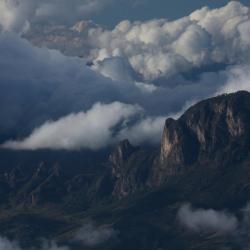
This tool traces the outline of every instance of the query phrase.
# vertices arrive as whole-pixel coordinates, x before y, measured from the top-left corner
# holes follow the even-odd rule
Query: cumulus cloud
[[[176,75],[183,74],[193,70],[217,64],[227,65],[234,64],[249,63],[249,53],[250,45],[249,41],[250,13],[249,8],[236,1],[232,1],[224,7],[217,9],[211,9],[205,7],[190,14],[190,16],[184,17],[175,21],[170,21],[163,19],[144,22],[131,22],[127,20],[120,23],[112,30],[105,30],[101,28],[90,29],[88,38],[90,43],[94,45],[90,53],[90,58],[95,61],[97,65],[102,65],[102,69],[109,65],[113,59],[113,64],[115,64],[118,56],[127,62],[127,69],[131,68],[135,73],[136,78],[141,77],[143,81],[157,81],[162,78],[168,79]],[[164,84],[168,84],[167,80]]]
[[[178,212],[178,218],[181,223],[188,229],[195,232],[203,232],[216,233],[220,233],[224,234],[235,232],[236,229],[238,225],[238,221],[236,217],[233,215],[226,212],[220,211],[216,211],[212,209],[196,209],[192,208],[190,204],[187,204],[182,206]]]
[[[94,247],[104,243],[117,235],[117,231],[110,227],[96,227],[93,223],[89,223],[79,229],[75,237],[75,240],[80,242],[84,245],[90,247]]]

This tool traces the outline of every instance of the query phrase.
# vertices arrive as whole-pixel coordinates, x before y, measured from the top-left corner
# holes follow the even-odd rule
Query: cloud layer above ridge
[[[18,35],[8,31],[2,31],[0,35],[1,70],[0,77],[0,136],[1,142],[8,141],[4,146],[13,149],[38,149],[42,148],[61,149],[76,149],[83,148],[98,149],[126,138],[130,139],[135,143],[159,143],[165,118],[179,112],[196,101],[220,93],[250,88],[248,82],[250,65],[249,61],[250,43],[250,9],[237,2],[231,2],[224,7],[212,10],[206,7],[178,20],[170,22],[164,19],[145,22],[137,22],[123,21],[112,30],[92,26],[83,30],[71,30],[65,35],[66,26],[62,35],[67,41],[72,33],[80,35],[77,46],[84,47],[86,59],[66,56],[57,51],[34,47]],[[5,24],[5,30],[20,31],[20,27],[16,29],[13,21],[14,28]],[[93,132],[93,123],[97,123],[99,134]],[[51,39],[51,46],[58,50],[56,40]],[[13,16],[18,19],[21,12],[17,11]],[[94,63],[91,68],[86,65],[90,60]],[[19,23],[25,24],[28,19],[24,18]]]

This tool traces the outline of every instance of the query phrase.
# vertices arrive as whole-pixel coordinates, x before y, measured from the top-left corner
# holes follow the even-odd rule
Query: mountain
[[[206,168],[210,166],[221,168],[241,161],[246,158],[249,152],[250,140],[250,93],[242,91],[235,94],[224,95],[206,100],[198,103],[189,109],[177,120],[170,118],[166,120],[159,152],[148,153],[144,152],[138,148],[133,148],[132,145],[124,147],[124,142],[121,143],[111,156],[111,162],[113,166],[113,173],[118,179],[119,186],[118,195],[123,196],[133,192],[142,185],[150,187],[159,186],[165,183],[170,176],[174,176],[182,173],[196,166],[196,168]],[[126,154],[125,160],[121,155]],[[126,140],[126,145],[130,144]]]
[[[74,152],[66,151],[16,151],[0,150],[0,234],[20,241],[22,246],[27,247],[39,244],[39,238],[55,239],[60,244],[68,245],[73,249],[140,249],[144,250],[177,249],[245,249],[248,235],[246,220],[241,218],[242,208],[247,206],[250,195],[250,93],[242,91],[233,94],[223,95],[202,101],[191,107],[177,120],[170,118],[166,120],[161,145],[155,148],[133,146],[128,140],[124,140],[109,153],[109,150],[101,152],[81,151]],[[227,211],[226,218],[232,213],[238,221],[244,223],[244,230],[239,226],[234,234],[222,234],[212,231],[195,233],[185,229],[177,219],[181,206],[190,202],[195,208],[212,209],[207,211]],[[93,222],[107,238],[106,242],[102,241],[95,245],[86,244],[86,228],[84,232],[85,242],[76,240],[80,227]],[[93,231],[94,237],[102,235],[99,231]],[[92,226],[88,226],[88,232],[92,230]]]
[[[30,29],[22,36],[33,44],[38,47],[45,47],[51,49],[56,49],[66,55],[71,56],[76,56],[87,57],[89,53],[89,49],[88,34],[89,30],[95,28],[100,27],[91,21],[80,21],[70,28],[70,27],[62,25],[55,25],[35,24],[31,25]]]

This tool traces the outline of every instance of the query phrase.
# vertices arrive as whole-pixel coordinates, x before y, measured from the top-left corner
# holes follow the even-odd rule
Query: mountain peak
[[[109,158],[111,162],[115,163],[117,159],[118,160],[121,162],[122,162],[127,159],[132,152],[136,149],[135,147],[131,145],[128,139],[124,139],[126,140],[121,141],[110,156]]]
[[[128,159],[131,154],[137,150],[137,148],[131,145],[128,139],[124,139],[126,140],[121,141],[112,153],[110,154],[109,159],[109,160],[112,164],[116,170],[114,171],[113,169],[113,172],[117,172],[117,170],[121,168],[124,162]]]
[[[205,168],[211,167],[220,168],[236,163],[245,159],[249,151],[250,143],[250,93],[245,91],[242,91],[232,94],[223,95],[205,100],[198,103],[190,108],[177,120],[170,118],[166,120],[162,138],[161,146],[159,152],[143,152],[132,146],[128,140],[121,141],[109,158],[112,166],[113,176],[117,178],[117,182],[115,190],[116,195],[123,196],[135,191],[142,186],[158,186],[164,183],[170,176],[174,176],[184,172],[189,169],[194,167]]]
[[[178,120],[167,119],[163,133],[160,157],[160,164],[166,168],[166,173],[175,173],[180,170],[182,170],[187,166],[198,162],[201,163],[215,161],[225,159],[230,159],[228,154],[237,144],[237,150],[234,150],[234,155],[229,156],[231,160],[235,159],[236,151],[242,153],[247,151],[250,135],[250,93],[246,91],[242,91],[232,94],[223,95],[205,100],[198,103],[187,110]]]

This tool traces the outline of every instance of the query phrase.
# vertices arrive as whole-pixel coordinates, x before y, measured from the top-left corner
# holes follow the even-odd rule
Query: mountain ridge
[[[168,118],[165,123],[160,150],[155,156],[148,173],[147,180],[144,182],[145,186],[159,186],[164,183],[169,176],[177,174],[194,165],[200,165],[204,167],[210,164],[221,167],[226,165],[230,162],[237,162],[247,156],[250,144],[250,118],[248,114],[250,113],[250,93],[246,91],[241,91],[233,94],[222,95],[205,100],[198,103],[189,108],[179,119]],[[127,183],[127,178],[134,179],[128,175],[124,176],[124,185],[120,184],[121,189],[120,196],[127,189],[131,189]],[[136,158],[138,151],[133,153],[127,161],[128,162],[134,157]],[[138,165],[137,169],[132,170],[137,173],[142,166]],[[124,166],[124,168],[131,169],[131,166]],[[117,169],[115,165],[113,172]],[[121,166],[119,166],[119,171],[121,171]],[[119,180],[120,183],[123,181]]]
[[[188,109],[179,119],[175,120],[171,118],[167,119],[163,133],[161,145],[157,148],[134,147],[127,139],[115,146],[112,152],[56,152],[52,151],[32,152],[0,151],[0,233],[7,237],[19,240],[21,245],[27,247],[33,246],[34,242],[42,237],[55,240],[62,244],[69,244],[73,250],[79,250],[84,247],[80,243],[74,244],[74,235],[81,226],[93,221],[98,225],[111,225],[118,234],[117,238],[94,248],[103,250],[130,249],[156,250],[160,249],[183,249],[208,250],[213,249],[220,250],[232,244],[230,237],[215,235],[202,234],[198,237],[190,232],[186,232],[176,220],[179,208],[183,204],[189,203],[196,207],[229,211],[238,214],[247,203],[250,195],[249,185],[250,181],[250,93],[243,91],[232,94],[224,95],[202,101]],[[87,247],[83,249],[94,249]]]

